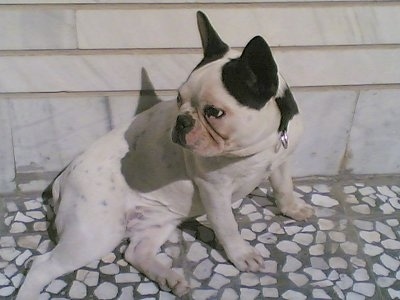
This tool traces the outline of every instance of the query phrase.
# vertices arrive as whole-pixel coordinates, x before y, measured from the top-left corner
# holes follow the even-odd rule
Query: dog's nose
[[[186,114],[182,115],[180,115],[177,117],[176,124],[176,129],[181,132],[187,133],[188,132],[193,128],[194,124],[194,120],[190,115]]]

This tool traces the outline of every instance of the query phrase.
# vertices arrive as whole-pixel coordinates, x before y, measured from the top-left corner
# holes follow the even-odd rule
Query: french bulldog
[[[230,205],[252,192],[261,182],[269,177],[277,204],[282,213],[296,220],[304,220],[312,216],[314,208],[294,196],[289,159],[300,139],[303,128],[296,103],[288,86],[280,74],[268,44],[259,35],[250,40],[241,53],[231,50],[221,39],[204,14],[198,11],[197,20],[204,56],[178,91],[177,100],[162,102],[136,116],[129,124],[113,130],[72,161],[53,182],[52,191],[56,212],[55,223],[59,237],[58,243],[52,251],[36,257],[18,294],[17,300],[38,299],[43,288],[55,278],[79,268],[109,253],[126,237],[130,241],[124,255],[126,261],[158,284],[160,288],[181,296],[190,291],[190,286],[183,276],[161,263],[156,256],[158,250],[181,222],[188,218],[205,214],[228,258],[239,270],[256,272],[263,268],[263,257],[241,237]]]

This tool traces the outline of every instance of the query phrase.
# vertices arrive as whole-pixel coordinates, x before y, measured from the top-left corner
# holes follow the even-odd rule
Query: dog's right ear
[[[207,17],[203,12],[199,11],[197,13],[197,22],[202,44],[204,57],[202,61],[197,65],[195,69],[196,69],[208,63],[223,57],[229,50],[229,46],[223,42],[217,33],[212,26]]]

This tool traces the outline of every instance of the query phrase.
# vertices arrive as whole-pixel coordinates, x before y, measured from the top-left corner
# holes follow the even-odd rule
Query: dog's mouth
[[[224,140],[213,131],[207,123],[205,126],[201,120],[196,120],[190,115],[188,114],[178,115],[175,126],[172,130],[171,137],[173,142],[182,146],[202,156],[214,156],[219,154],[223,151],[224,147]]]
[[[181,146],[187,148],[185,134],[180,133],[175,129],[177,128],[173,128],[172,131],[171,136],[172,142]]]

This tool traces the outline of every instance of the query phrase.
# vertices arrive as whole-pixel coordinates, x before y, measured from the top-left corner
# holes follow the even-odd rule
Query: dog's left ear
[[[222,40],[212,26],[206,15],[203,12],[199,11],[197,13],[197,22],[198,28],[200,35],[202,44],[204,57],[196,68],[196,69],[210,62],[218,59],[223,57],[229,50],[229,46],[225,43]]]
[[[247,44],[240,57],[232,60],[223,66],[222,77],[225,86],[232,96],[233,96],[242,104],[255,109],[261,109],[271,97],[275,96],[277,92],[279,83],[277,66],[271,52],[270,48],[264,39],[260,36],[256,36]]]

